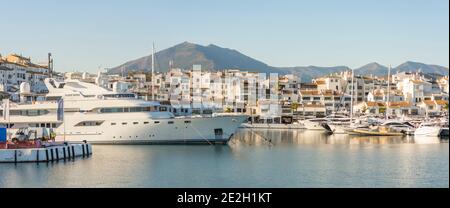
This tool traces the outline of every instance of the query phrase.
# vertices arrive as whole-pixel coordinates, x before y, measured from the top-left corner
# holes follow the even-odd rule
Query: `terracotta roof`
[[[435,100],[435,103],[438,105],[447,105],[449,102],[445,100]]]
[[[316,90],[302,90],[299,92],[303,95],[320,95],[320,92]]]
[[[435,102],[431,100],[424,100],[423,103],[428,106],[436,105],[435,104]]]
[[[389,102],[389,107],[410,107],[411,105],[412,104],[406,101],[401,101],[399,102]]]
[[[366,105],[369,107],[383,107],[386,105],[382,102],[373,102],[370,101],[366,102]]]
[[[315,83],[318,85],[324,85],[325,83],[325,81],[323,80],[317,80]]]

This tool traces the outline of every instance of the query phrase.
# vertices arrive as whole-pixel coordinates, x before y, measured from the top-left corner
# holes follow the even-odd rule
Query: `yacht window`
[[[144,122],[144,124],[149,124],[149,122]]]
[[[42,123],[41,122],[40,127],[45,127],[45,125],[46,124]]]
[[[191,121],[187,120],[185,121],[183,122],[185,123],[191,123]]]
[[[130,110],[130,112],[142,112],[142,108],[140,107],[131,107]]]
[[[221,128],[217,129],[214,129],[214,132],[216,136],[220,136],[223,135],[223,129]]]
[[[125,122],[123,122],[122,125],[127,125],[127,123]]]
[[[65,108],[64,111],[65,112],[80,112],[80,110],[78,109],[69,109]]]
[[[116,123],[111,123],[111,125],[116,125]]]
[[[45,98],[47,99],[45,100],[50,101],[57,101],[61,99],[61,97],[59,96],[50,96]]]
[[[103,113],[115,113],[124,112],[124,109],[122,108],[104,108],[100,109],[100,112]]]
[[[133,122],[134,125],[137,125],[139,123],[137,122]]]
[[[99,126],[104,122],[102,121],[83,121],[81,122],[80,122],[74,126]]]
[[[47,110],[11,110],[10,113],[10,115],[19,116],[36,116],[48,114],[50,112]]]
[[[161,123],[158,121],[153,122],[156,124]]]
[[[168,121],[168,124],[174,124],[174,121]]]
[[[103,108],[99,109],[99,112],[102,113],[111,113],[128,112],[144,112],[142,111],[150,112],[155,110],[155,107],[151,107],[151,106],[149,107],[140,107],[122,108]]]

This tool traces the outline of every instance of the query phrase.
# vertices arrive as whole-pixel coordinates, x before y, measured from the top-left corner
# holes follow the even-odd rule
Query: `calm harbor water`
[[[78,159],[74,162],[62,162],[33,164],[0,164],[0,188],[7,187],[445,187],[449,188],[449,148],[448,139],[403,137],[358,137],[346,135],[328,135],[318,132],[302,130],[258,130],[254,132],[242,128],[228,145],[140,145],[99,145],[93,146],[94,153],[90,158]],[[272,140],[270,143],[262,139],[261,135]]]

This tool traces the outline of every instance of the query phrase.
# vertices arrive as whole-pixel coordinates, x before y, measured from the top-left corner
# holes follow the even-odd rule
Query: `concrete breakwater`
[[[38,148],[12,149],[0,149],[0,163],[38,162],[49,162],[63,160],[68,160],[73,159],[76,157],[89,157],[92,153],[92,145],[87,143],[79,143],[74,144],[68,144]]]

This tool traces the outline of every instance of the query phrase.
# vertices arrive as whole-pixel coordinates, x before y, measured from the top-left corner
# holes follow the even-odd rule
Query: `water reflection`
[[[32,164],[0,164],[0,188],[5,187],[263,187],[437,187],[448,187],[449,159],[448,140],[425,137],[364,137],[339,134],[331,135],[321,132],[301,130],[255,130],[241,129],[227,145],[93,145],[94,154],[90,158],[67,162]]]
[[[259,130],[241,129],[231,141],[232,146],[236,144],[243,145],[265,145],[269,143],[276,144],[405,144],[409,143],[426,144],[448,143],[448,139],[445,139],[437,137],[425,137],[403,136],[363,136],[343,134],[329,134],[321,131],[305,130]]]

